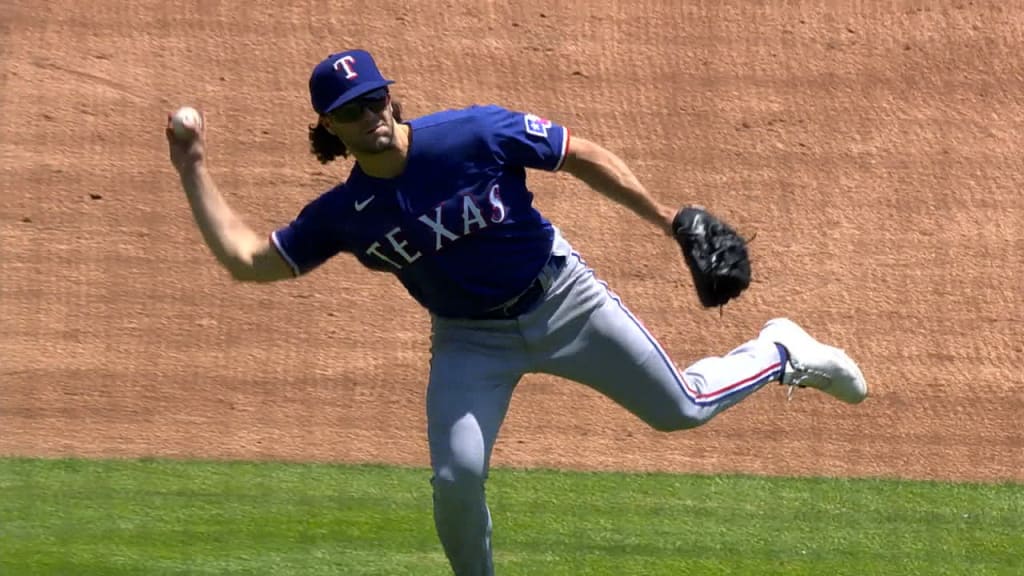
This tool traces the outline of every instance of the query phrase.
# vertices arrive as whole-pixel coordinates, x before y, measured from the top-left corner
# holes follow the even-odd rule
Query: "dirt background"
[[[563,175],[534,175],[538,202],[683,366],[754,336],[766,318],[787,314],[859,359],[873,388],[870,400],[853,408],[806,390],[787,402],[783,387],[770,387],[698,431],[656,433],[602,397],[571,382],[530,375],[520,385],[494,455],[494,466],[871,476],[1024,482],[1024,195],[1024,69],[1024,3],[1000,1],[889,2],[613,1],[334,1],[0,0],[0,455],[158,456],[427,464],[423,400],[427,369],[427,319],[392,278],[363,271],[351,257],[340,257],[303,280],[270,286],[232,284],[200,240],[166,154],[163,115],[179,104],[195,104],[208,115],[212,172],[229,200],[261,232],[272,230],[347,172],[348,164],[323,167],[307,152],[307,78],[312,65],[331,51],[358,46],[372,50],[411,116],[470,103],[493,102],[542,114],[620,153],[662,202],[704,202],[751,235],[758,283],[723,315],[699,309],[675,247],[642,222]]]

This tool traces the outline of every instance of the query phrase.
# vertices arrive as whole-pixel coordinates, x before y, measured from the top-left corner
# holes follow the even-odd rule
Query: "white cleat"
[[[793,321],[785,318],[777,318],[767,322],[761,330],[759,338],[782,345],[789,353],[789,361],[785,368],[782,384],[789,386],[791,392],[794,387],[811,387],[822,391],[850,404],[858,404],[868,396],[867,382],[857,364],[841,349],[821,343],[815,339]]]

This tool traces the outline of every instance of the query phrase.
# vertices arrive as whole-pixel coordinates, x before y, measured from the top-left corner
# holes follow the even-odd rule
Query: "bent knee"
[[[660,432],[673,432],[692,429],[699,427],[707,422],[708,418],[701,417],[701,413],[689,413],[685,411],[680,411],[669,414],[665,414],[658,417],[645,419],[645,422],[653,429]]]

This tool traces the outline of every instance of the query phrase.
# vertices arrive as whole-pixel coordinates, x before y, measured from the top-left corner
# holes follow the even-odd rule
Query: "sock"
[[[781,366],[779,380],[780,384],[784,382],[785,370],[789,360],[789,355],[788,351],[785,347],[780,344],[776,343],[779,354]]]

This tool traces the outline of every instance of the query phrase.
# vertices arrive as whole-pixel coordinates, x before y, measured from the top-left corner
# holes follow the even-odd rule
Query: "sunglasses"
[[[357,121],[363,117],[365,109],[369,109],[376,114],[381,114],[389,102],[389,92],[385,90],[379,90],[367,94],[332,111],[328,114],[334,121],[342,123],[349,123]]]

